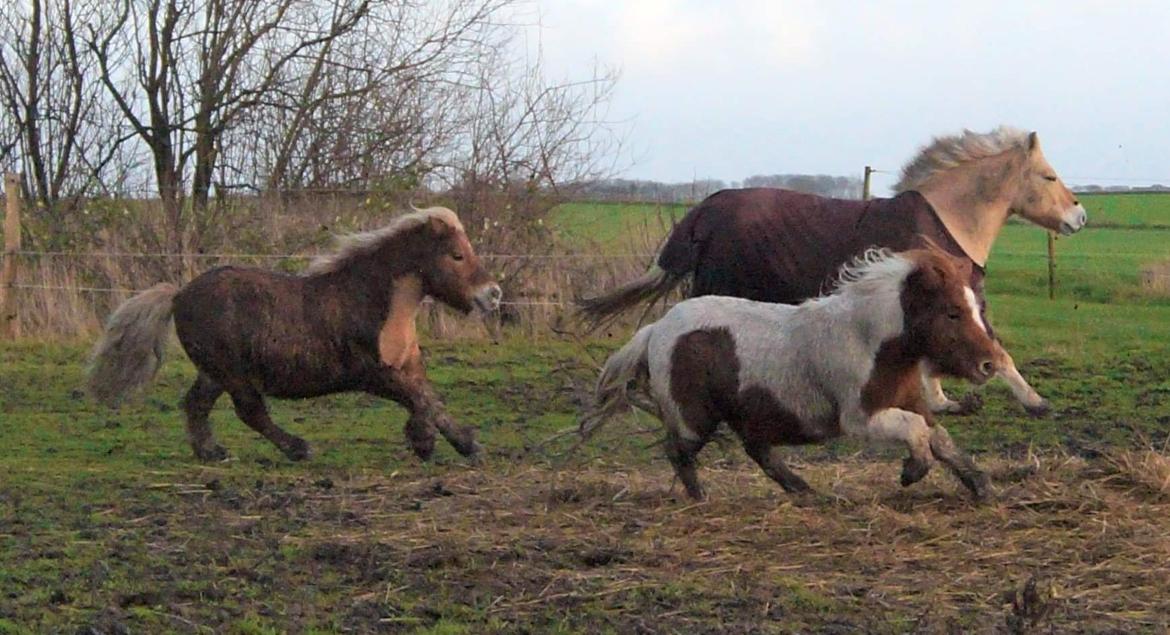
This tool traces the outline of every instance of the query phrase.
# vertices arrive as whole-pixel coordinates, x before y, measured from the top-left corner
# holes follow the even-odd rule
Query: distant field
[[[1144,225],[1170,227],[1170,193],[1104,193],[1078,194],[1079,198],[1091,216],[1096,222],[1126,225]]]
[[[1150,295],[1138,285],[1142,266],[1170,260],[1170,231],[1161,228],[1170,228],[1170,194],[1095,194],[1082,197],[1090,216],[1090,227],[1075,236],[1057,239],[1057,270],[1058,292],[1062,297],[1087,301],[1170,305],[1170,299]],[[565,238],[584,249],[596,249],[604,253],[652,252],[669,230],[671,219],[681,218],[690,207],[682,205],[588,203],[580,202],[563,205],[552,217]],[[1047,293],[1047,245],[1044,231],[1028,224],[1012,222],[1001,234],[989,263],[988,292],[993,295],[1034,295]],[[1095,223],[1107,226],[1094,228]]]
[[[571,202],[563,205],[554,213],[554,220],[566,238],[609,247],[660,223],[660,218],[669,224],[671,218],[681,218],[691,206],[684,204]],[[1104,193],[1078,195],[1089,213],[1091,224],[1170,227],[1170,193]]]

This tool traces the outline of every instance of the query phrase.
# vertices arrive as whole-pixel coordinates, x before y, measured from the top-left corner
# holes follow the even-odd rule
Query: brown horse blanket
[[[984,269],[971,260],[951,235],[927,200],[918,192],[908,191],[889,198],[862,200],[835,199],[776,188],[751,188],[718,191],[699,203],[675,227],[659,255],[658,264],[664,271],[681,276],[694,271],[692,295],[728,295],[763,301],[795,304],[828,291],[842,265],[872,247],[882,247],[897,251],[925,247],[928,239],[950,254],[984,306]]]

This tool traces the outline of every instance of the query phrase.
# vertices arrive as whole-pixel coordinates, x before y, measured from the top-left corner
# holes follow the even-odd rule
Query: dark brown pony
[[[208,418],[215,401],[226,391],[239,418],[296,461],[310,456],[307,441],[281,429],[270,419],[263,397],[306,398],[346,391],[362,391],[398,402],[411,412],[404,431],[416,455],[425,460],[433,453],[436,428],[465,457],[480,452],[474,428],[455,424],[427,379],[415,331],[415,316],[421,301],[428,295],[463,312],[497,307],[502,291],[482,267],[456,215],[446,208],[430,208],[401,216],[382,229],[347,237],[339,251],[314,262],[305,275],[288,275],[257,269],[222,267],[203,273],[182,288],[161,284],[125,302],[110,316],[104,335],[95,347],[87,383],[93,397],[112,406],[151,379],[159,367],[172,317],[180,343],[199,374],[183,400],[189,437],[195,455],[202,460],[221,460],[228,455],[213,437]]]
[[[581,302],[582,312],[595,328],[627,309],[659,300],[686,279],[692,279],[691,296],[722,295],[793,304],[825,292],[840,266],[872,247],[900,250],[922,248],[931,242],[947,252],[983,305],[984,267],[993,242],[1010,215],[1017,215],[1050,230],[1070,234],[1086,225],[1086,211],[1055,174],[1042,153],[1036,134],[1004,127],[985,134],[971,132],[937,139],[905,166],[896,197],[866,201],[834,199],[780,189],[760,188],[718,191],[697,205],[674,227],[649,273],[613,290]],[[1024,380],[1009,357],[1000,372],[1019,401],[1034,415],[1046,411],[1049,405]],[[927,397],[936,411],[957,411],[960,404],[947,399],[936,379],[928,378]]]

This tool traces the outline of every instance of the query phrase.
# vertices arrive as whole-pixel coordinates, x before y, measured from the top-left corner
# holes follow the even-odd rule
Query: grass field
[[[792,463],[820,495],[793,499],[771,484],[731,441],[714,444],[700,457],[711,500],[697,505],[686,500],[654,443],[658,436],[647,419],[614,422],[592,443],[565,457],[567,438],[544,443],[576,422],[598,364],[621,337],[581,342],[555,338],[426,342],[431,376],[457,419],[477,424],[488,451],[484,466],[469,466],[442,443],[432,464],[417,463],[402,440],[403,411],[391,403],[356,395],[272,404],[274,420],[311,441],[315,456],[293,464],[236,420],[224,399],[212,415],[217,434],[233,456],[225,463],[202,464],[191,459],[176,403],[194,373],[181,354],[173,354],[149,393],[115,413],[95,407],[79,390],[87,343],[25,341],[0,348],[0,633],[281,632],[557,633],[700,632],[1163,632],[1170,627],[1170,459],[1164,446],[1170,427],[1170,304],[1137,285],[1138,266],[1169,257],[1165,231],[1146,228],[1091,230],[1058,242],[1061,281],[1057,301],[1045,298],[1044,233],[1013,224],[998,243],[989,279],[993,320],[1024,373],[1055,408],[1046,419],[1027,419],[1000,384],[981,389],[985,407],[974,416],[945,419],[953,435],[991,473],[998,496],[984,506],[971,504],[955,481],[940,471],[906,490],[896,485],[901,452],[841,444],[791,450]],[[618,252],[657,212],[647,206],[611,206],[592,217],[587,207],[561,209],[564,233]],[[1167,210],[1128,209],[1122,200],[1104,212],[1147,225],[1163,224]]]

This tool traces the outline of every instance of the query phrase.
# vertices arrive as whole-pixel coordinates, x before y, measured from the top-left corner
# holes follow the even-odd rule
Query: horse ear
[[[1034,131],[1029,134],[1028,139],[1028,148],[1029,152],[1035,151],[1039,146],[1038,133]]]
[[[928,291],[934,291],[943,287],[947,278],[947,273],[944,267],[932,258],[927,258],[920,262],[915,270],[911,275],[913,282],[923,290]]]
[[[443,220],[432,215],[428,220],[428,228],[432,234],[438,237],[445,236],[450,230],[450,226]]]

